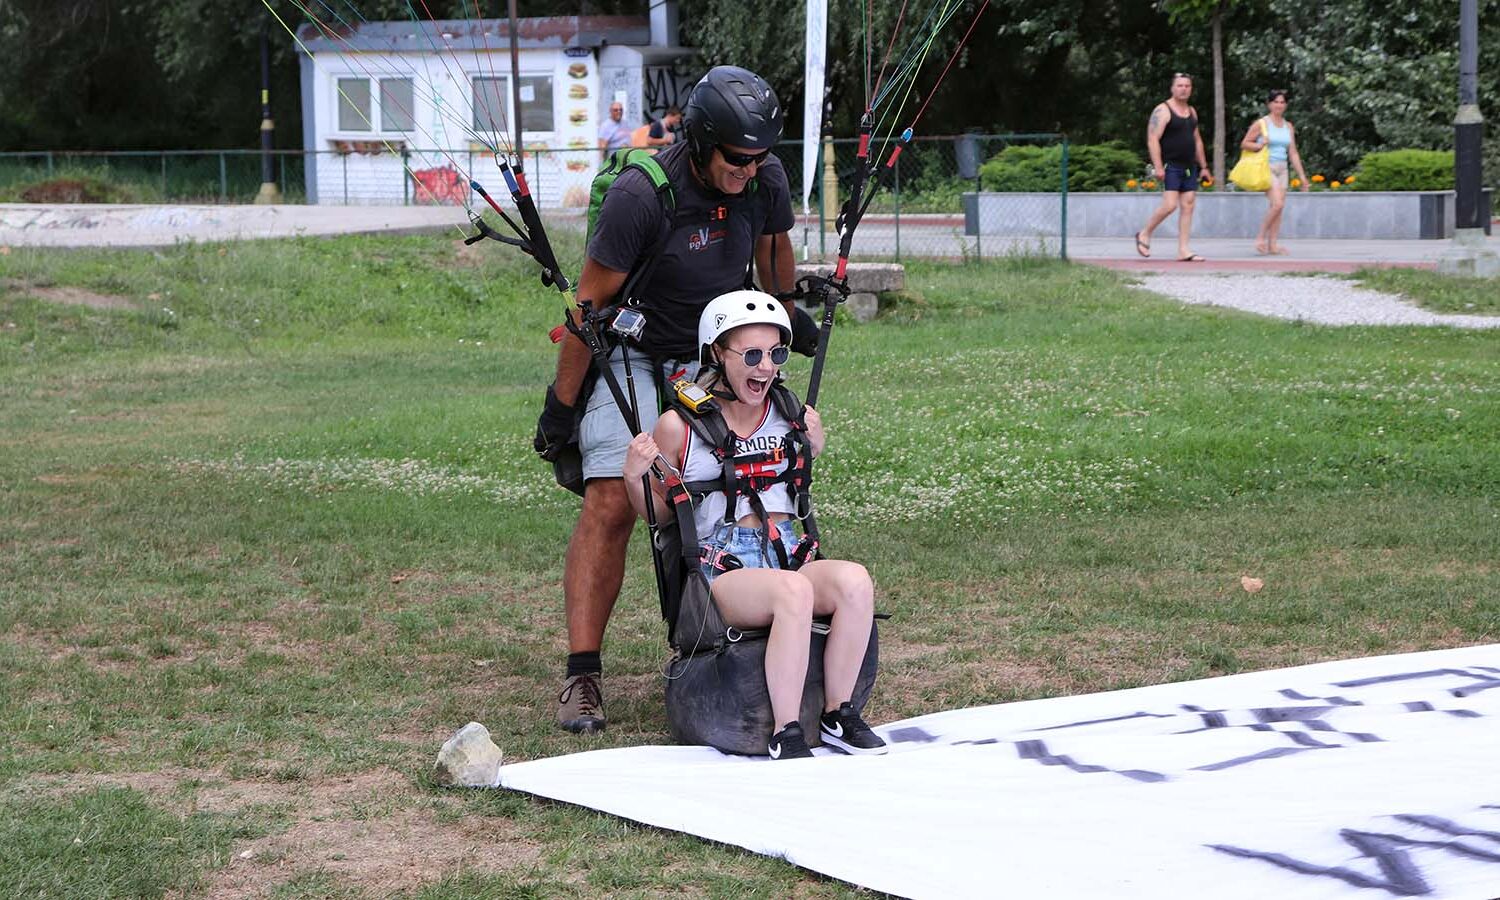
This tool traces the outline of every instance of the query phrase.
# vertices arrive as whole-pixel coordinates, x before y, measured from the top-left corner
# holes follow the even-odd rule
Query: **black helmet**
[[[764,79],[746,69],[733,66],[719,66],[710,70],[694,87],[684,111],[684,126],[694,160],[700,167],[706,165],[713,147],[724,144],[756,150],[769,150],[781,138],[784,116],[776,95]]]

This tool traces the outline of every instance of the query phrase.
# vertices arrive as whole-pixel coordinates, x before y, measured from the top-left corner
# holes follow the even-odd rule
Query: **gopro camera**
[[[621,307],[610,324],[610,330],[616,334],[634,340],[639,340],[644,330],[646,323],[646,317],[640,311],[627,307]]]

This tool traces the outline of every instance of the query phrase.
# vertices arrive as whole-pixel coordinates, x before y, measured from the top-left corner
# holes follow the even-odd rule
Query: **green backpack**
[[[654,153],[644,148],[621,148],[612,152],[591,182],[585,241],[585,246],[591,241],[605,196],[620,175],[632,167],[642,172],[653,186],[668,220],[676,213],[675,192],[665,172],[655,158]]]

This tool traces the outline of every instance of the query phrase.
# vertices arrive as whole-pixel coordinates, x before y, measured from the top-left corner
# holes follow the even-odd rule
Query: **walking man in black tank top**
[[[1170,99],[1154,107],[1148,123],[1147,142],[1155,176],[1163,185],[1162,203],[1153,213],[1143,229],[1135,235],[1136,252],[1143,257],[1149,257],[1152,232],[1173,212],[1180,210],[1178,226],[1178,260],[1185,262],[1203,261],[1190,248],[1190,233],[1198,180],[1207,167],[1204,145],[1199,131],[1197,113],[1188,103],[1193,85],[1190,75],[1179,73],[1173,79]]]

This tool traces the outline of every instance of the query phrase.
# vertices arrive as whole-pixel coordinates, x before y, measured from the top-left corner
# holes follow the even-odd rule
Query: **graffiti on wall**
[[[444,167],[414,170],[411,174],[415,187],[413,194],[413,202],[422,205],[463,205],[466,197],[467,186],[456,170],[451,167]]]
[[[684,108],[698,76],[697,71],[680,65],[648,67],[643,72],[642,96],[645,112],[653,119],[660,119],[670,107]]]

